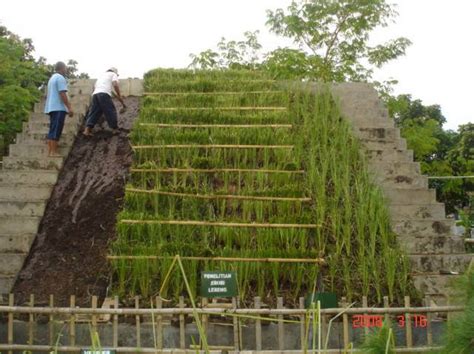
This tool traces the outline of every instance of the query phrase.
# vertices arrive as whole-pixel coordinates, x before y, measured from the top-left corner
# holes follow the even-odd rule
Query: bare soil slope
[[[49,301],[49,294],[54,295],[55,305],[68,305],[71,294],[77,295],[77,305],[90,305],[90,297],[95,294],[102,298],[106,295],[109,282],[109,268],[106,258],[109,243],[115,236],[116,215],[121,208],[127,174],[132,161],[132,151],[129,143],[128,134],[134,119],[138,116],[139,98],[130,97],[125,100],[129,110],[119,116],[119,126],[123,129],[118,136],[112,136],[110,131],[98,129],[94,137],[88,138],[79,134],[61,172],[44,215],[36,240],[14,287],[17,303],[27,303],[30,294],[35,294],[35,302],[45,304]]]

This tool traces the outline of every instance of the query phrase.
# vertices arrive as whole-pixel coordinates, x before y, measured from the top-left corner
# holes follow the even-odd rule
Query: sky
[[[112,66],[118,67],[121,77],[142,77],[143,73],[155,67],[185,68],[190,62],[189,54],[215,47],[220,38],[241,40],[244,30],[260,30],[259,39],[265,51],[290,45],[289,41],[271,34],[265,26],[267,9],[285,8],[290,4],[290,0],[121,0],[83,0],[79,1],[61,0],[0,0],[0,24],[22,37],[32,39],[36,49],[36,55],[45,57],[52,63],[61,60],[76,59],[79,63],[79,69],[94,77]],[[375,79],[382,80],[393,78],[400,82],[395,89],[396,94],[410,94],[427,105],[439,103],[448,121],[444,128],[456,130],[459,125],[474,121],[474,92],[472,85],[474,78],[474,22],[472,18],[474,11],[474,0],[392,0],[399,13],[396,23],[387,28],[376,30],[371,39],[373,45],[402,35],[414,42],[405,56],[385,66],[375,73]]]

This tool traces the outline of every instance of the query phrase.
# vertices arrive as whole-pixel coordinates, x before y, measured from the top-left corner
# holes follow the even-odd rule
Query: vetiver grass
[[[185,257],[183,261],[192,290],[197,292],[200,270],[237,270],[239,289],[244,300],[256,295],[269,299],[282,295],[295,300],[311,290],[318,276],[322,275],[326,291],[334,291],[351,299],[367,295],[372,302],[380,303],[384,294],[401,303],[404,295],[412,293],[408,262],[398,247],[395,235],[391,232],[388,211],[381,193],[373,183],[358,141],[353,137],[350,125],[342,117],[328,89],[298,86],[286,88],[260,72],[164,70],[158,69],[145,74],[145,90],[148,95],[144,100],[141,113],[130,135],[135,157],[126,191],[124,209],[118,217],[118,237],[111,247],[111,254],[118,257],[111,260],[115,274],[115,291],[122,296],[140,294],[150,296],[158,291],[175,254]],[[214,257],[265,259],[324,259],[327,264],[215,261]],[[163,296],[176,297],[184,292],[184,285],[177,271]]]

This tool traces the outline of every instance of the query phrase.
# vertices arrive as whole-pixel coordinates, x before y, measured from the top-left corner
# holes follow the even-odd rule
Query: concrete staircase
[[[48,131],[49,117],[43,113],[44,101],[36,104],[28,122],[24,123],[22,132],[17,135],[16,143],[9,146],[9,156],[4,157],[3,166],[0,172],[0,294],[10,292],[18,273],[21,269],[37,233],[45,208],[64,162],[71,148],[85,114],[92,90],[92,86],[88,81],[81,84],[70,85],[69,94],[75,115],[71,118],[67,116],[62,138],[60,142],[60,152],[63,157],[55,158],[47,157],[46,135]]]
[[[444,302],[450,281],[456,276],[445,273],[465,271],[474,255],[465,253],[464,239],[453,234],[454,220],[446,219],[444,204],[437,202],[435,190],[428,188],[428,180],[426,176],[421,175],[419,163],[413,161],[413,151],[407,150],[406,141],[400,137],[400,130],[394,127],[394,121],[388,117],[388,112],[379,99],[376,91],[368,84],[351,84],[334,85],[334,95],[339,98],[343,115],[351,120],[355,132],[361,140],[369,157],[369,163],[377,182],[382,188],[389,203],[393,227],[402,245],[410,257],[415,284],[420,291],[439,303]]]

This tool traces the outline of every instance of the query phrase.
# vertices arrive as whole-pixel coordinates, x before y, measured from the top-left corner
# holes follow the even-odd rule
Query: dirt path
[[[124,129],[119,136],[113,136],[106,130],[97,132],[93,138],[87,138],[81,135],[77,137],[47,206],[36,240],[14,287],[17,303],[27,303],[30,294],[35,294],[35,303],[47,304],[50,294],[54,295],[56,305],[68,305],[70,295],[75,294],[77,305],[90,305],[91,295],[105,296],[109,282],[109,268],[106,258],[109,243],[115,236],[115,228],[116,216],[121,208],[127,172],[132,160],[132,153],[127,135],[138,112],[139,102],[138,98],[129,97],[125,100],[129,110],[119,117],[119,126]]]

